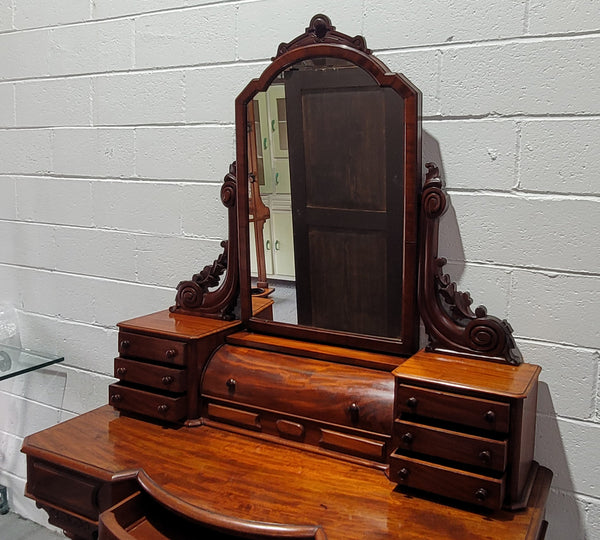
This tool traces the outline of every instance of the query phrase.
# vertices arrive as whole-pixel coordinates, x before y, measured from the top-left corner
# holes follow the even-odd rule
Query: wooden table
[[[533,539],[542,538],[545,530],[544,510],[552,473],[540,466],[527,509],[515,512],[502,511],[491,513],[439,499],[423,498],[399,491],[383,471],[241,434],[205,426],[168,428],[132,417],[121,416],[109,406],[105,406],[26,438],[22,447],[28,458],[28,481],[25,493],[50,513],[50,522],[65,529],[72,538],[92,538],[97,527],[99,514],[139,489],[137,473],[143,469],[143,477],[182,508],[193,506],[226,521],[255,521],[299,525],[318,525],[329,540],[374,539]]]

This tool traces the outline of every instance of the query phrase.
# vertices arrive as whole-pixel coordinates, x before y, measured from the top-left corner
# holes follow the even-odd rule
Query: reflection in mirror
[[[361,68],[338,58],[313,58],[293,65],[274,80],[266,91],[257,93],[248,106],[248,147],[251,235],[251,267],[258,293],[269,294],[273,301],[273,320],[312,327],[377,336],[396,337],[400,335],[401,323],[404,162],[403,124],[404,120],[403,99],[392,88],[380,86]]]

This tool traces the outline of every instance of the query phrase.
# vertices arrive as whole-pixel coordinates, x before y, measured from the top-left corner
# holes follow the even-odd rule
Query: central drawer
[[[307,358],[231,345],[224,345],[211,357],[202,382],[202,397],[214,398],[231,403],[258,407],[264,410],[276,411],[299,418],[306,418],[330,424],[335,424],[365,431],[391,435],[393,420],[394,379],[391,373]]]

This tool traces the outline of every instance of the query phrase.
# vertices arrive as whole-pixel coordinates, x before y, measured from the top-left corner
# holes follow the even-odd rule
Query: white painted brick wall
[[[509,318],[526,359],[542,366],[536,458],[556,473],[548,506],[549,540],[600,537],[600,469],[596,451],[600,445],[600,274],[598,267],[600,228],[600,10],[593,0],[333,1],[310,0],[292,5],[288,0],[77,0],[61,3],[30,0],[0,0],[0,299],[18,307],[22,343],[31,348],[61,352],[65,363],[0,384],[0,405],[12,414],[0,417],[0,483],[8,485],[13,509],[44,523],[45,515],[24,498],[25,462],[18,449],[27,434],[105,403],[117,344],[115,322],[171,305],[176,284],[211,262],[221,252],[220,239],[226,236],[226,211],[219,201],[220,183],[234,157],[234,98],[249,80],[261,73],[279,43],[302,33],[312,15],[324,10],[342,33],[361,34],[391,70],[404,73],[423,91],[424,158],[439,163],[453,204],[442,221],[440,252],[450,260],[445,270],[493,314]]]

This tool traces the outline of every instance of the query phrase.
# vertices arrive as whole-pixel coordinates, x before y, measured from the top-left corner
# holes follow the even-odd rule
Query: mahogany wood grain
[[[378,370],[391,371],[404,362],[405,358],[373,352],[304,341],[246,331],[240,331],[228,335],[226,339],[227,343],[307,357],[334,362],[364,367]]]
[[[221,399],[297,416],[378,433],[391,434],[393,417],[394,379],[391,374],[363,368],[330,363],[318,360],[225,344],[215,352],[205,372],[202,383],[202,392],[204,397]],[[352,405],[356,406],[356,412],[352,412]]]
[[[107,480],[141,470],[169,496],[203,510],[244,520],[279,523],[305,523],[321,526],[329,540],[349,540],[370,538],[425,539],[435,538],[440,540],[490,538],[511,540],[535,538],[542,526],[545,503],[552,473],[540,467],[528,506],[521,512],[491,512],[409,496],[397,490],[381,471],[244,436],[207,427],[169,429],[131,417],[121,416],[110,407],[106,406],[26,438],[23,449],[31,463],[41,460],[77,473]],[[57,489],[48,495],[59,508],[66,494]],[[39,486],[31,476],[27,485]],[[35,490],[29,489],[28,496],[37,497]]]
[[[536,381],[541,368],[532,364],[524,364],[516,366],[483,362],[474,359],[457,356],[451,356],[428,352],[421,350],[414,355],[401,365],[394,373],[406,380],[415,380],[421,383],[431,383],[438,388],[446,386],[452,389],[461,388],[465,393],[480,394],[486,393],[509,398],[522,398],[526,396]]]
[[[115,358],[114,369],[114,375],[121,380],[152,387],[165,391],[181,393],[187,391],[187,370],[151,364],[134,360],[119,357]]]
[[[398,414],[406,413],[471,426],[475,428],[504,433],[508,433],[510,408],[509,404],[501,402],[469,397],[454,393],[442,392],[399,383],[397,391]]]
[[[198,339],[215,333],[234,328],[241,325],[240,321],[227,321],[189,315],[171,313],[167,310],[157,312],[121,322],[117,325],[122,331],[139,332],[150,335],[155,335],[159,337],[171,337],[180,340]]]
[[[396,419],[395,427],[400,445],[400,449],[411,452],[433,456],[444,459],[458,462],[477,467],[491,469],[498,471],[504,471],[507,464],[507,440],[497,440],[470,434],[457,432],[434,426],[430,426],[404,420]]]

